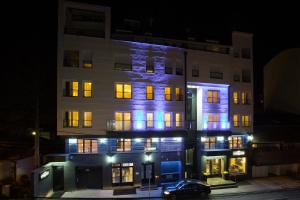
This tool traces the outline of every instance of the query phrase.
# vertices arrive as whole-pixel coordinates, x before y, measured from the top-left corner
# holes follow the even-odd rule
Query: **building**
[[[227,170],[231,173],[248,175],[247,147],[249,135],[252,131],[253,106],[252,101],[253,88],[252,59],[252,34],[233,32],[233,46],[215,44],[133,35],[130,30],[124,30],[111,34],[110,23],[110,8],[62,0],[59,8],[57,82],[57,134],[65,138],[66,150],[65,162],[51,162],[35,172],[35,183],[44,182],[46,186],[35,184],[35,196],[45,196],[54,190],[71,190],[83,188],[104,188],[127,185],[141,186],[147,184],[167,184],[195,174],[201,179],[203,172],[210,176],[222,176],[222,172]],[[135,22],[129,20],[130,26],[134,28]]]

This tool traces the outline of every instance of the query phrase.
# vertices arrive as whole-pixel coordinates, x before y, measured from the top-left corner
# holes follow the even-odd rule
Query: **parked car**
[[[209,185],[205,183],[200,181],[201,180],[187,179],[189,180],[184,180],[180,181],[176,184],[172,186],[170,186],[163,188],[163,197],[166,199],[179,199],[197,197],[203,197],[207,196],[211,193],[211,189]]]

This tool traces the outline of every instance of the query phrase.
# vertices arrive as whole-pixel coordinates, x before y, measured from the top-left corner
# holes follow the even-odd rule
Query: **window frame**
[[[154,100],[154,89],[153,85],[146,85],[146,100]],[[148,87],[151,87],[152,93],[148,93]],[[152,95],[152,98],[148,98],[150,97],[147,95]]]
[[[116,142],[117,142],[116,151],[119,152],[128,152],[132,151],[132,140],[129,138],[118,138]],[[130,147],[129,148],[125,146],[127,145],[124,145],[127,143],[125,142],[129,142],[130,143]],[[121,144],[120,146],[118,145]],[[121,143],[118,143],[119,142]]]
[[[88,154],[97,154],[99,152],[98,147],[98,140],[96,139],[78,139],[77,142],[77,153]],[[79,151],[79,145],[81,142],[79,141],[82,141],[82,151]],[[90,143],[89,144],[89,147],[86,147],[86,142]],[[94,148],[93,144],[96,144],[96,148]],[[88,152],[86,148],[90,149],[89,150]],[[96,150],[96,151],[93,150],[97,149]]]
[[[64,115],[64,119],[63,122],[64,120],[63,127],[66,128],[79,128],[79,111],[65,111]],[[74,113],[77,113],[78,120],[74,119]],[[77,126],[74,125],[74,121],[75,123],[77,120]]]
[[[172,87],[168,86],[167,86],[165,87],[164,88],[164,93],[165,101],[172,101]],[[168,95],[166,92],[166,91],[168,88],[170,92]]]
[[[218,90],[207,90],[207,103],[220,103],[220,91]],[[210,98],[209,92],[210,93],[212,94]],[[217,96],[215,97],[214,94],[217,94]],[[216,101],[215,102],[215,98],[218,100]]]
[[[175,90],[175,100],[178,101],[183,101],[183,89],[179,87],[176,87]],[[177,89],[179,91],[177,94]]]
[[[115,90],[115,99],[132,99],[132,92],[133,94],[132,88],[133,88],[131,83],[115,83],[115,88],[114,86]],[[118,92],[117,89],[117,85],[121,85],[122,87],[122,91],[120,92]],[[130,86],[130,92],[125,92],[125,86]],[[125,93],[126,93],[130,94],[130,98],[125,98]],[[122,98],[121,96],[121,98],[118,98],[118,94],[121,93]]]
[[[93,91],[92,93],[93,89],[93,83],[90,81],[84,81],[83,84],[83,97],[88,98],[92,98],[93,96]],[[86,84],[89,84],[90,82],[90,90],[86,90]],[[85,94],[87,93],[86,92],[91,94],[89,96]]]
[[[92,113],[91,111],[90,111],[84,111],[83,114],[83,128],[92,128],[92,120],[93,122],[92,118],[93,120]],[[92,119],[88,120],[87,120],[85,115],[86,113],[90,113],[90,118]],[[90,122],[90,126],[88,126],[87,127],[86,122]]]

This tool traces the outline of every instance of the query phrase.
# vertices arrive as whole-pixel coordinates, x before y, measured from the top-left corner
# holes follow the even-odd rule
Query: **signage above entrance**
[[[234,151],[232,152],[233,156],[238,156],[245,155],[245,151],[243,151],[237,150],[239,151]]]

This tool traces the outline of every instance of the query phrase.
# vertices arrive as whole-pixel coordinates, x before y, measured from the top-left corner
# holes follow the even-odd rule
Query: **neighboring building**
[[[177,181],[185,177],[192,177],[194,172],[201,179],[203,171],[210,176],[222,176],[222,172],[227,171],[246,177],[249,171],[247,146],[252,130],[253,98],[252,34],[233,32],[232,46],[176,40],[134,35],[124,27],[114,34],[110,34],[110,8],[72,2],[61,2],[59,10],[57,84],[57,134],[66,138],[66,161],[49,163],[35,172],[35,196],[45,196],[55,190],[73,190],[79,188],[101,188],[126,185],[163,184]],[[136,21],[130,21],[130,26],[134,28]],[[188,139],[196,141],[191,145]],[[47,186],[41,186],[39,182]]]

